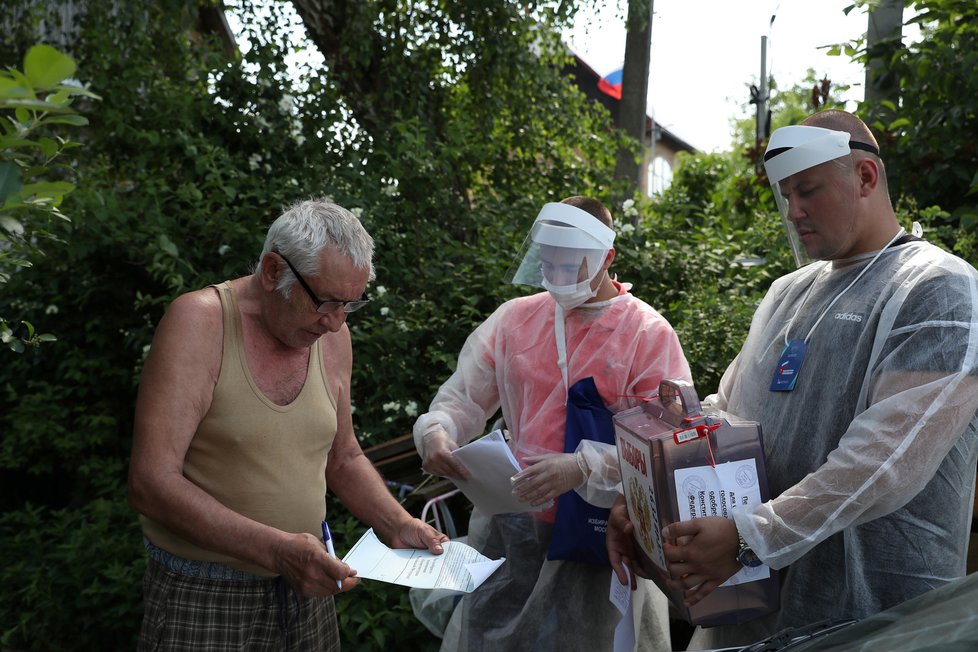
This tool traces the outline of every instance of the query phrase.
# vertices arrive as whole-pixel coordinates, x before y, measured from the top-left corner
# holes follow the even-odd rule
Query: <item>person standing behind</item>
[[[355,570],[328,554],[323,539],[327,485],[356,517],[369,524],[388,545],[440,552],[447,537],[407,513],[391,495],[358,444],[352,427],[350,393],[352,354],[346,315],[367,303],[362,294],[373,275],[373,240],[348,210],[324,200],[308,200],[291,206],[271,226],[253,274],[182,295],[173,301],[159,325],[140,379],[129,481],[129,504],[138,511],[150,560],[144,580],[145,611],[138,649],[277,650],[339,650],[339,635],[332,595],[356,586]]]
[[[970,264],[901,229],[892,207],[876,140],[864,122],[844,111],[825,110],[772,134],[764,163],[800,264],[807,257],[817,260],[775,281],[756,311],[743,348],[722,377],[717,394],[703,401],[743,418],[761,422],[771,499],[753,508],[734,511],[734,519],[706,518],[667,525],[662,536],[683,542],[665,548],[665,556],[690,605],[701,600],[742,566],[758,560],[784,572],[779,612],[740,627],[698,628],[688,649],[749,644],[781,630],[827,619],[862,619],[965,575],[978,449],[978,273]],[[621,503],[612,510],[607,536],[609,555],[617,570],[634,559],[628,513]]]
[[[469,478],[469,471],[450,455],[453,450],[482,434],[489,419],[500,409],[517,457],[527,467],[515,477],[514,495],[540,508],[575,488],[589,503],[609,508],[620,482],[616,448],[586,440],[572,453],[564,453],[569,391],[593,379],[603,409],[618,412],[655,393],[662,378],[690,379],[690,372],[675,331],[659,313],[629,293],[630,285],[613,280],[608,271],[615,258],[611,212],[595,199],[577,196],[544,205],[529,234],[513,282],[541,286],[548,291],[505,302],[469,336],[459,355],[456,371],[439,389],[427,412],[414,423],[414,438],[426,472],[450,478]],[[506,563],[474,592],[461,598],[446,630],[441,650],[610,650],[620,615],[608,599],[610,566],[547,558],[556,506],[539,512],[484,516],[474,509],[469,529],[469,543],[491,558],[506,557]],[[667,600],[653,584],[645,582],[634,598],[644,632],[639,650],[670,650]]]

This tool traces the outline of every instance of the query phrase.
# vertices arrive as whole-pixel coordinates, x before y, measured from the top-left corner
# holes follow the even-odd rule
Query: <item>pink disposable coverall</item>
[[[615,283],[619,295],[607,301],[587,303],[564,314],[567,384],[559,367],[555,325],[556,302],[546,292],[505,302],[469,336],[459,356],[456,372],[440,387],[427,413],[420,416],[413,429],[419,451],[425,433],[441,427],[461,446],[481,434],[500,407],[518,459],[544,452],[563,452],[567,387],[591,375],[606,406],[614,413],[639,404],[641,398],[654,395],[662,378],[690,379],[690,372],[678,339],[670,324],[655,310],[629,293],[630,284]],[[447,627],[442,650],[514,648],[516,644],[532,649],[610,649],[620,615],[608,600],[610,569],[573,562],[544,560],[556,507],[532,515],[502,515],[488,519],[475,510],[469,530],[469,543],[491,555],[507,556],[508,562],[475,592],[464,597]],[[577,490],[589,503],[609,507],[619,491],[620,477],[614,447],[583,441],[581,449],[591,473]],[[636,626],[642,627],[638,650],[670,650],[666,600],[650,582],[642,582],[643,589],[636,594]]]

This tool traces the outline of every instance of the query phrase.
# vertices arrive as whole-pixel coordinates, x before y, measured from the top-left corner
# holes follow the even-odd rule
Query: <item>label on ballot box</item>
[[[635,526],[635,537],[641,552],[639,562],[642,572],[656,583],[686,620],[695,625],[710,626],[742,623],[772,612],[779,607],[779,585],[777,572],[764,565],[752,568],[745,567],[692,608],[684,607],[681,593],[665,583],[670,576],[662,549],[661,528],[670,523],[708,516],[732,517],[732,512],[768,500],[768,491],[759,423],[743,421],[727,414],[703,415],[694,389],[688,381],[667,381],[661,384],[658,398],[617,414],[614,419],[622,482],[630,518]]]

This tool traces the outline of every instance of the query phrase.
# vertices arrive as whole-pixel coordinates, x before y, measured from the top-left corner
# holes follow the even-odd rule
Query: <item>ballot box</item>
[[[705,516],[732,517],[733,511],[763,502],[769,498],[760,425],[722,412],[704,414],[692,383],[667,379],[660,384],[659,396],[615,415],[614,422],[623,491],[640,553],[637,562],[645,575],[653,579],[683,617],[694,625],[711,626],[742,623],[772,612],[780,606],[778,572],[763,565],[744,568],[690,609],[684,606],[681,592],[670,587],[665,581],[670,577],[663,551],[661,529],[670,523]]]

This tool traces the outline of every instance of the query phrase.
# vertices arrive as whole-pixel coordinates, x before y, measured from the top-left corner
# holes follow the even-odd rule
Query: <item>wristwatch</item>
[[[760,566],[763,563],[752,549],[748,545],[742,535],[738,531],[738,549],[736,559],[742,566],[751,568]]]

